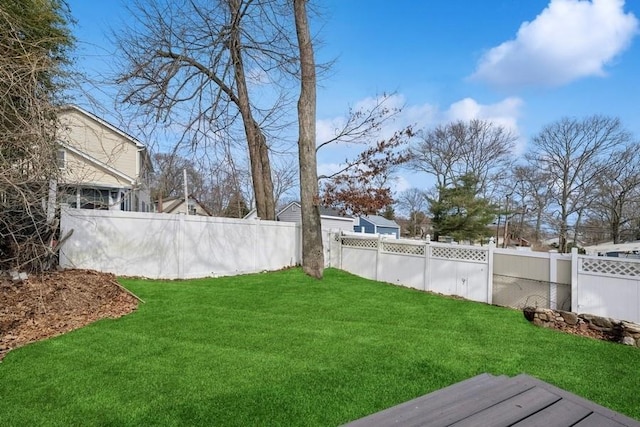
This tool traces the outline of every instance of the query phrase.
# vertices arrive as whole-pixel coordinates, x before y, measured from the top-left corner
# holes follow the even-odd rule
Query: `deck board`
[[[427,426],[431,427],[450,426],[460,427],[471,426],[484,426],[493,427],[513,425],[519,427],[548,426],[566,427],[570,426],[585,427],[597,426],[608,427],[640,427],[639,422],[537,379],[524,374],[512,378],[482,374],[461,382],[348,423],[346,427],[372,427],[393,426],[412,427]]]
[[[507,427],[546,408],[559,401],[561,397],[539,387],[534,387],[522,393],[513,396],[495,405],[486,408],[452,425],[456,427],[469,427],[484,426]]]
[[[585,407],[567,399],[563,399],[544,411],[541,411],[534,414],[513,425],[513,427],[550,427],[557,426],[559,427],[572,425],[582,420],[594,412]]]

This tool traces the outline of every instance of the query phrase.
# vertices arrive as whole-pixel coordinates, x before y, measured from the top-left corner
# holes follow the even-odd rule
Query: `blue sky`
[[[318,61],[337,59],[332,71],[321,83],[318,93],[318,139],[322,141],[349,108],[366,104],[383,93],[395,93],[392,104],[405,107],[395,126],[415,124],[417,128],[427,128],[447,121],[476,118],[491,120],[510,128],[520,136],[517,157],[526,150],[527,141],[546,125],[566,116],[581,118],[595,113],[619,117],[636,138],[640,138],[640,36],[640,0],[428,0],[323,0],[321,6],[323,17],[312,22],[324,43],[317,51]],[[109,27],[126,18],[125,2],[118,0],[93,1],[70,0],[71,12],[78,21],[75,33],[79,41],[78,64],[92,73],[108,69],[114,50],[107,38]],[[319,170],[328,171],[344,158],[340,149],[319,154]],[[412,186],[424,187],[426,178],[403,172],[396,183],[397,191]]]

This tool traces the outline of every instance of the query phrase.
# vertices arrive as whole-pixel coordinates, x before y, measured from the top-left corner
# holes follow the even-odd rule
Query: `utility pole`
[[[184,193],[185,207],[186,211],[186,215],[189,215],[189,207],[188,203],[189,199],[188,192],[187,175],[187,171],[186,168],[184,169],[183,170],[183,175]]]

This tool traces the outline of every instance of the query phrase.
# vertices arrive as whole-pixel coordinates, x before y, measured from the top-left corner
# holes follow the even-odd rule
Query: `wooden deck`
[[[573,426],[580,427],[617,427],[626,426],[640,427],[639,422],[532,377],[523,374],[512,378],[487,374],[482,374],[475,377],[360,419],[345,425],[351,427],[402,426],[474,426],[561,427]]]

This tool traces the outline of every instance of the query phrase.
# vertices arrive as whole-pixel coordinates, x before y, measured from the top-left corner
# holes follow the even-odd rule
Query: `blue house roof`
[[[391,220],[389,220],[381,216],[375,215],[366,215],[361,218],[363,218],[367,221],[379,227],[400,228],[400,227],[395,221]]]

